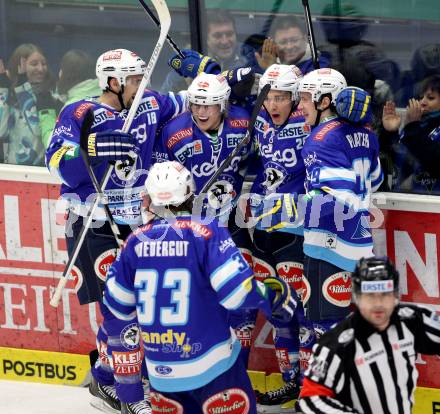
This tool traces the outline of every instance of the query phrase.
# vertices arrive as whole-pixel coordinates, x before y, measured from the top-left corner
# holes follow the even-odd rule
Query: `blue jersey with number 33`
[[[231,367],[239,356],[240,344],[228,322],[228,312],[243,307],[260,307],[269,309],[265,287],[253,278],[253,273],[233,242],[227,230],[219,226],[217,219],[206,226],[187,216],[180,216],[174,221],[156,221],[138,229],[128,238],[125,247],[108,272],[104,302],[119,319],[129,320],[136,316],[141,327],[145,354],[151,385],[159,391],[184,391],[198,388],[208,383]]]

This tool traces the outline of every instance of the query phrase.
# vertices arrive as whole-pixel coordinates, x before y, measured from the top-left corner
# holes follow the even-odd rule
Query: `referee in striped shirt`
[[[352,277],[354,301],[358,309],[334,328],[322,336],[318,344],[314,346],[313,354],[309,362],[300,396],[300,407],[304,414],[314,413],[411,414],[414,402],[414,391],[417,381],[418,373],[415,364],[417,353],[428,354],[440,354],[440,317],[433,311],[420,306],[399,304],[398,295],[399,274],[387,258],[376,258],[360,259]]]

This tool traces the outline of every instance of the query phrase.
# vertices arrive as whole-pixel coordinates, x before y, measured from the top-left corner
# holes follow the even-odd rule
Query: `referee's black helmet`
[[[391,291],[391,290],[398,294],[399,288],[399,274],[390,260],[386,257],[372,257],[360,259],[352,275],[352,280],[353,292],[356,294],[370,292],[368,293]],[[370,282],[392,282],[387,285],[382,283],[376,284]]]

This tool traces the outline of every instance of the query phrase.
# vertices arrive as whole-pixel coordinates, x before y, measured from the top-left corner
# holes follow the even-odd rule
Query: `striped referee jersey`
[[[390,324],[385,331],[379,332],[362,317],[358,310],[333,329],[327,332],[314,347],[305,376],[304,383],[300,396],[300,406],[303,413],[330,413],[334,414],[351,413],[374,414],[411,414],[414,401],[414,390],[417,382],[418,374],[415,364],[417,353],[428,354],[440,354],[440,316],[430,309],[414,305],[398,305],[392,315]]]

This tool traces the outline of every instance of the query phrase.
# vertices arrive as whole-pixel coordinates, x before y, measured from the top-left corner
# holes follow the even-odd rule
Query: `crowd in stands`
[[[358,86],[371,93],[374,115],[371,125],[380,138],[381,160],[386,178],[381,189],[387,191],[404,191],[437,194],[440,188],[440,171],[435,156],[439,150],[440,106],[440,43],[423,45],[413,52],[409,70],[401,70],[398,64],[386,56],[379,46],[363,39],[368,29],[366,21],[358,18],[353,8],[344,11],[345,19],[331,18],[332,9],[323,13],[327,18],[318,21],[326,38],[325,42],[319,46],[319,67],[332,67],[344,74],[349,85]],[[40,46],[29,43],[18,46],[7,59],[0,60],[0,161],[4,163],[43,166],[45,149],[59,111],[65,104],[87,96],[97,96],[100,92],[94,72],[94,57],[81,50],[69,50],[60,60],[58,77],[54,75]],[[218,62],[223,70],[250,65],[260,76],[272,63],[296,64],[304,74],[314,69],[310,47],[308,43],[303,20],[293,16],[275,16],[265,28],[266,32],[248,36],[242,43],[233,17],[227,10],[209,10],[207,14],[206,40],[207,54]],[[174,70],[170,70],[160,89],[162,93],[187,89],[190,79],[179,76]]]

